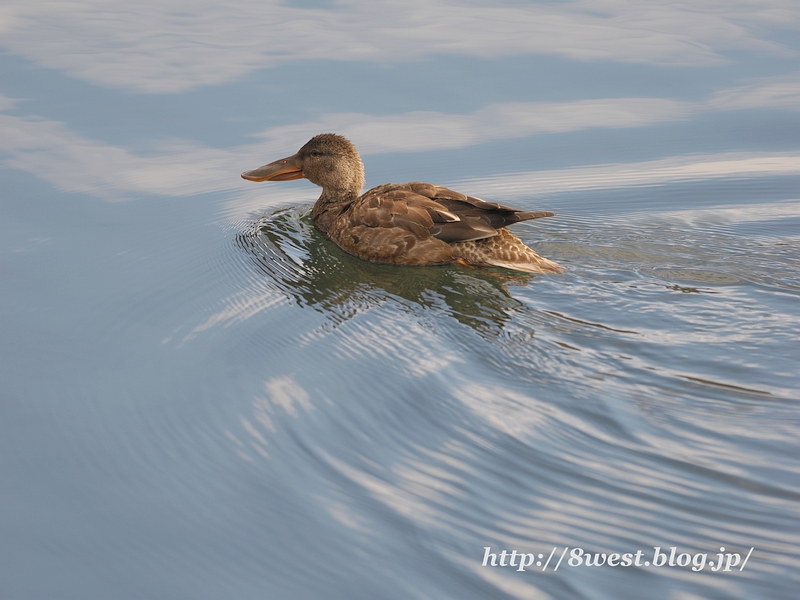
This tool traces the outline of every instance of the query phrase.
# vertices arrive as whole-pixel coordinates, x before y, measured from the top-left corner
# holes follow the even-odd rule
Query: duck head
[[[253,170],[242,173],[242,178],[252,181],[280,181],[305,178],[333,194],[359,194],[364,184],[364,173],[363,164],[357,151],[352,143],[341,135],[327,133],[315,136],[300,149],[296,154],[273,162]]]

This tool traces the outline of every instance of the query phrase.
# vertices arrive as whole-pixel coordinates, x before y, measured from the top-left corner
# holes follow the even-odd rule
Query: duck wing
[[[413,233],[420,238],[432,236],[447,243],[453,243],[478,240],[496,236],[499,229],[521,221],[555,215],[549,211],[528,212],[462,194],[441,186],[418,182],[396,185],[388,184],[374,188],[363,195],[359,207],[353,216],[366,225],[374,227],[399,227]]]

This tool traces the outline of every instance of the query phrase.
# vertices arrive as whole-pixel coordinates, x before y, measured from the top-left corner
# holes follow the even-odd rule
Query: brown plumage
[[[533,273],[560,272],[564,268],[538,255],[505,227],[514,223],[554,215],[549,212],[526,212],[458,193],[447,188],[426,183],[384,184],[359,195],[364,183],[363,164],[353,144],[337,134],[320,134],[311,139],[294,155],[242,174],[243,178],[254,181],[275,181],[305,178],[322,187],[322,193],[311,212],[316,227],[344,250],[360,258],[376,262],[410,265],[439,265],[457,262],[483,266],[496,266]]]

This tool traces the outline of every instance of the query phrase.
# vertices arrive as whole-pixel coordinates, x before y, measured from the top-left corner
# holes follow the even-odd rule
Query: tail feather
[[[514,215],[516,222],[547,217],[555,216],[555,213],[547,211],[537,211],[533,212],[519,212]]]

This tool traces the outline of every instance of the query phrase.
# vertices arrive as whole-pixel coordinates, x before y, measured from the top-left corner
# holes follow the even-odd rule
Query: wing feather
[[[478,240],[496,236],[499,229],[520,221],[551,216],[555,213],[542,211],[528,212],[458,193],[445,187],[419,182],[411,182],[404,184],[387,184],[371,189],[360,198],[353,210],[353,220],[369,227],[396,228],[411,233],[419,239],[424,239],[432,236],[447,243],[453,243]]]

